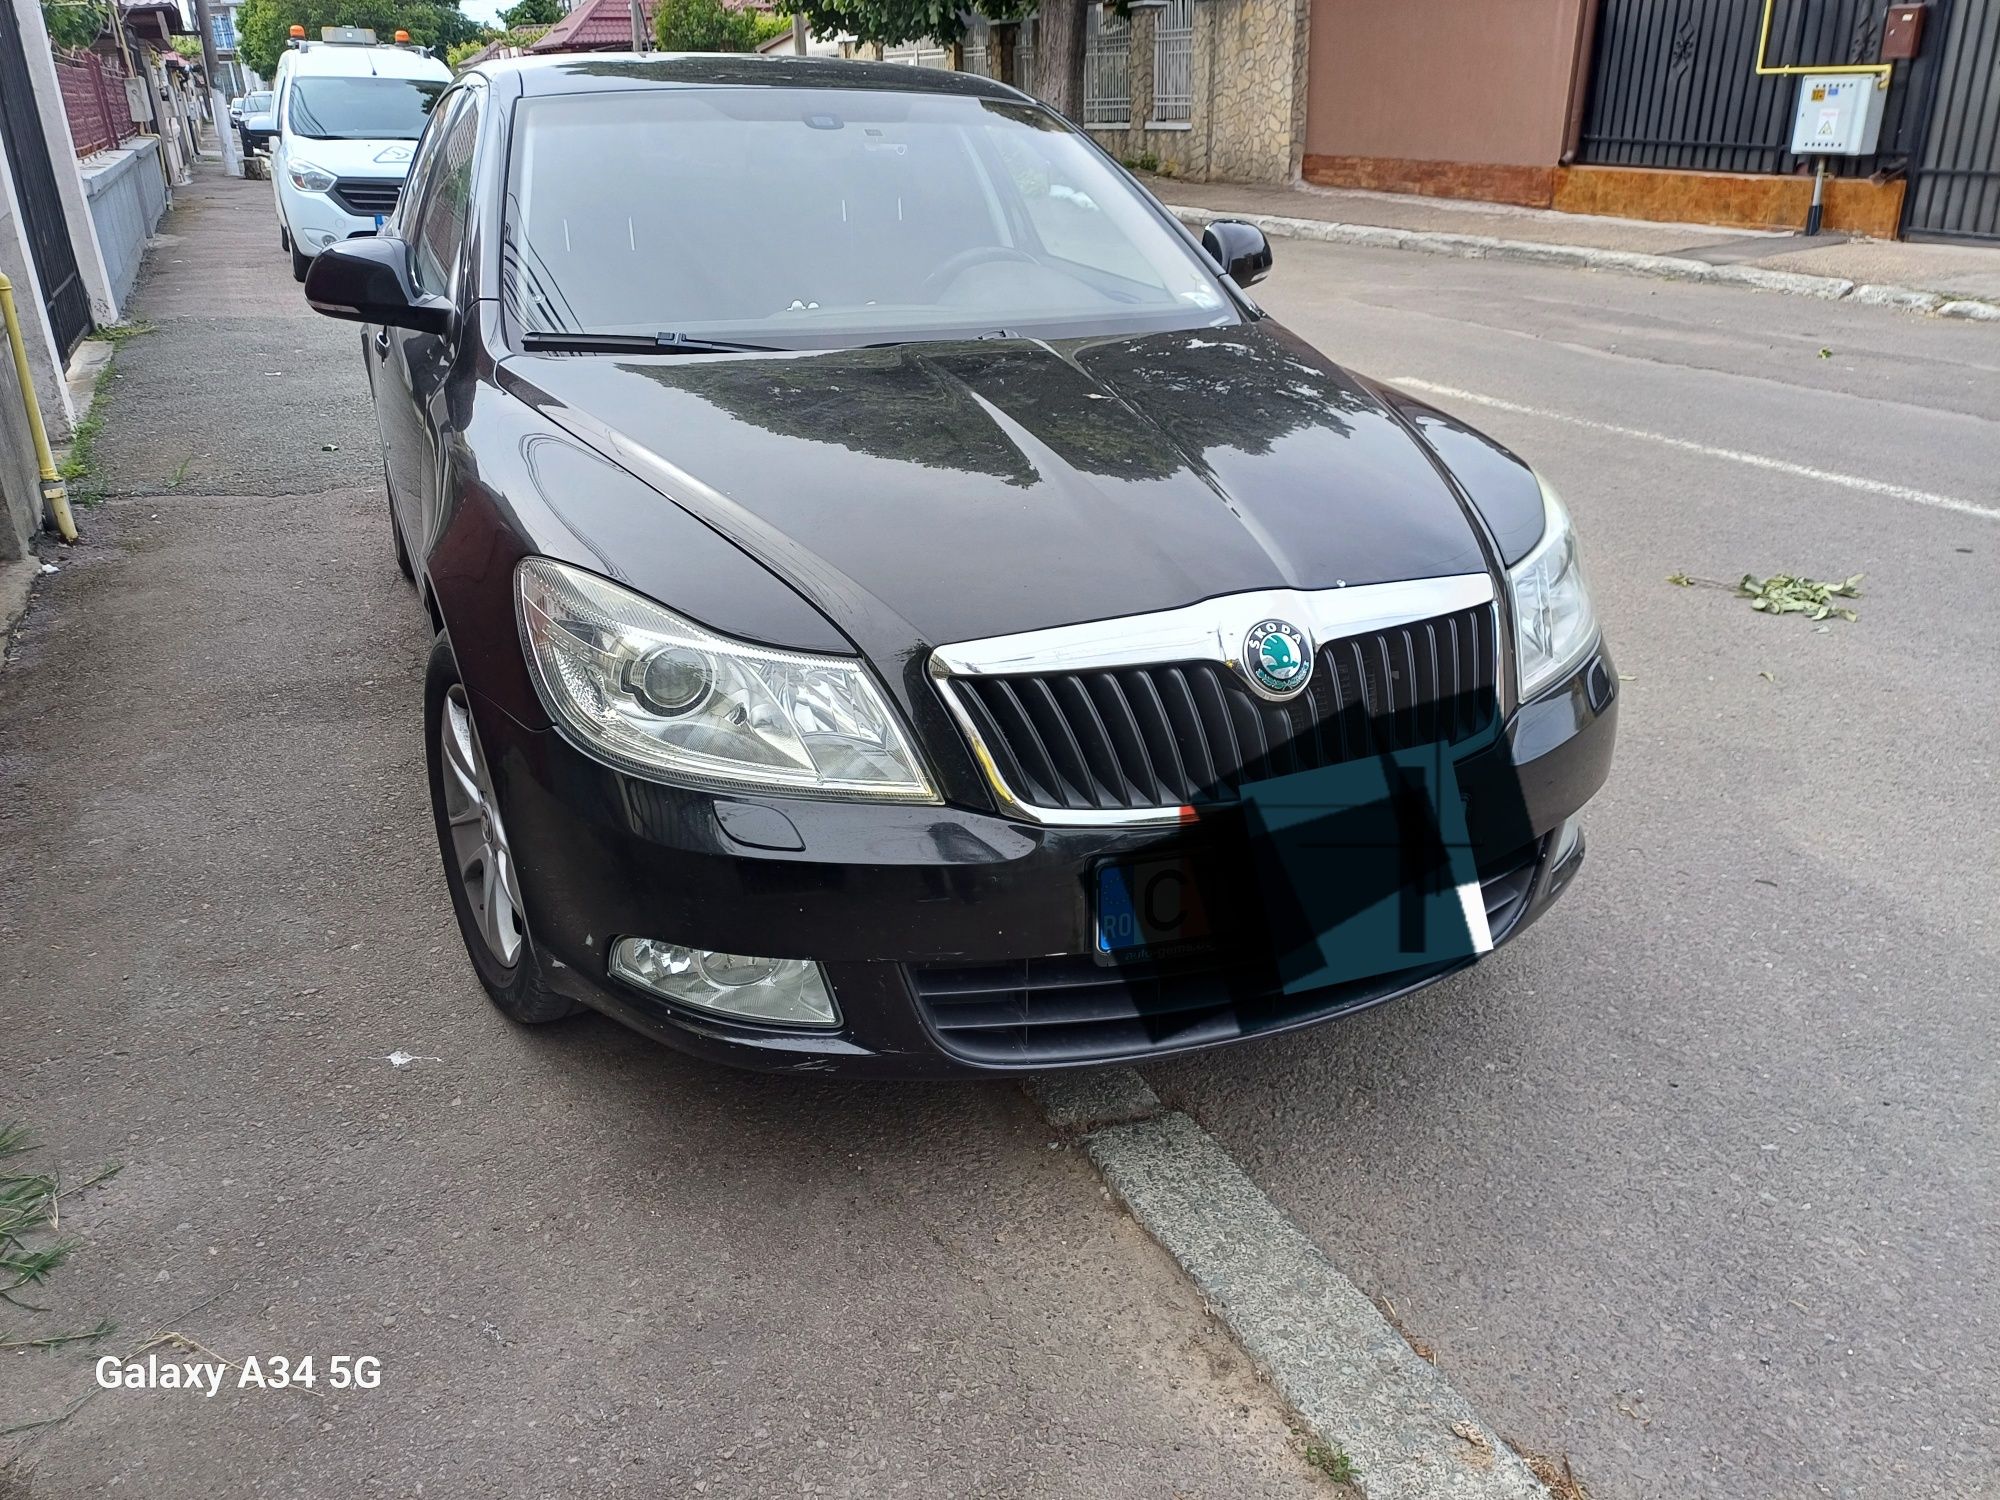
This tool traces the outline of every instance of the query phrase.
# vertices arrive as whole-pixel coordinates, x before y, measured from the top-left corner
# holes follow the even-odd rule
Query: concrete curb
[[[1437,231],[1421,231],[1256,213],[1235,213],[1191,206],[1167,205],[1168,211],[1185,222],[1201,225],[1222,217],[1255,224],[1270,237],[1304,239],[1469,258],[1493,258],[1586,269],[1615,271],[1672,280],[1740,286],[1831,301],[1846,300],[1978,321],[2000,321],[2000,304],[1904,287],[1854,283],[1846,279],[1739,265],[1717,265],[1689,258]]]
[[[1232,1334],[1319,1440],[1348,1454],[1368,1500],[1548,1500],[1548,1492],[1506,1444],[1245,1174],[1213,1138],[1185,1114],[1165,1110],[1151,1089],[1129,1068],[1035,1080],[1028,1088],[1053,1124],[1081,1133],[1081,1143],[1114,1194],[1187,1274]]]

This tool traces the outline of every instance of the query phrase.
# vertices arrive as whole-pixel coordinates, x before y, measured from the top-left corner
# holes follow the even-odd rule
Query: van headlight
[[[1530,554],[1510,570],[1516,626],[1516,653],[1520,700],[1524,701],[1571,670],[1589,651],[1597,635],[1594,611],[1583,576],[1574,527],[1565,507],[1545,480],[1541,484],[1545,516],[1544,536]]]
[[[703,788],[760,790],[809,797],[937,803],[939,799],[889,705],[860,660],[780,651],[720,636],[603,577],[545,558],[528,558],[515,571],[517,609],[524,649],[542,700],[552,717],[603,758],[636,773]]]
[[[304,160],[293,160],[287,163],[287,174],[293,185],[301,191],[315,193],[325,193],[331,190],[337,181],[335,175]]]

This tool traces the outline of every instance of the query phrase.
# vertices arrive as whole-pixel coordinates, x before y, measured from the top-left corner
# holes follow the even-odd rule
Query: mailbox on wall
[[[1880,57],[1883,62],[1914,60],[1919,54],[1927,7],[1923,4],[1891,5],[1885,21]]]
[[[1801,76],[1791,149],[1798,156],[1862,156],[1876,152],[1887,93],[1873,73],[1807,74]]]

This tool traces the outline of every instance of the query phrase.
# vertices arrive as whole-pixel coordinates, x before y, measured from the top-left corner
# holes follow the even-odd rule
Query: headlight
[[[294,186],[303,192],[325,193],[333,187],[337,179],[334,175],[306,161],[294,160],[287,163],[287,174]]]
[[[1541,483],[1546,524],[1543,537],[1530,554],[1510,570],[1516,620],[1519,696],[1524,701],[1571,669],[1589,649],[1596,634],[1594,611],[1583,577],[1574,529],[1565,507],[1546,482]]]
[[[517,606],[525,651],[546,708],[589,747],[620,766],[667,780],[716,789],[747,787],[811,797],[930,802],[939,801],[890,708],[859,660],[776,651],[719,636],[602,577],[546,559],[529,558],[516,569]]]

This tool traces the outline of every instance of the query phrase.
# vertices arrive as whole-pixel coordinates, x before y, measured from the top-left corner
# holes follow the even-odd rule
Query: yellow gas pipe
[[[40,470],[42,499],[62,539],[67,542],[77,541],[77,533],[69,506],[65,482],[57,469],[38,406],[26,355],[11,280],[0,272],[0,316],[4,316],[5,327]]]
[[[1776,0],[1765,0],[1760,28],[1754,71],[1757,76],[1781,76],[1807,74],[1876,74],[1878,89],[1887,90],[1894,67],[1891,63],[1806,65],[1774,65],[1766,62]]]

